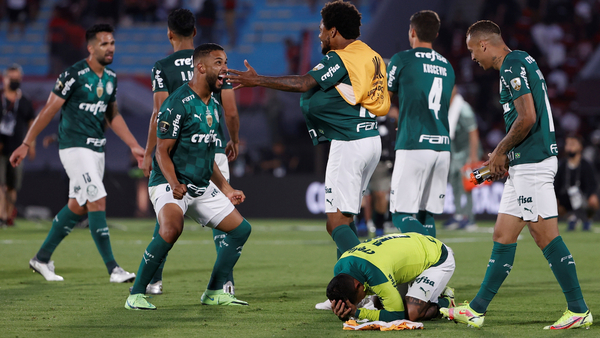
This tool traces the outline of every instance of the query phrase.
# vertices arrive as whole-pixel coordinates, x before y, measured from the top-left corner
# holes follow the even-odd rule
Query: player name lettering
[[[370,130],[377,129],[377,122],[364,122],[357,124],[357,128],[356,131],[359,132],[363,129],[366,131]]]
[[[327,72],[326,73],[322,75],[321,80],[324,81],[328,78],[333,77],[333,75],[336,71],[340,69],[340,68],[339,64],[334,65],[336,66],[330,67],[329,67]]]
[[[425,141],[431,144],[450,144],[450,139],[448,136],[436,135],[428,135],[424,134],[420,136],[419,143],[425,142]]]
[[[106,140],[105,138],[101,139],[93,138],[87,138],[86,143],[87,144],[91,144],[96,147],[101,147],[105,145],[106,144]]]
[[[79,108],[79,109],[84,111],[91,112],[95,115],[98,113],[102,113],[106,112],[108,105],[103,102],[105,101],[99,101],[96,103],[80,103]]]
[[[176,59],[174,62],[175,66],[182,66],[186,65],[191,66],[192,64],[192,58],[190,57],[191,58],[186,58]]]
[[[447,76],[447,69],[444,67],[439,66],[435,65],[427,64],[423,64],[423,69],[424,73],[429,73],[437,75]]]

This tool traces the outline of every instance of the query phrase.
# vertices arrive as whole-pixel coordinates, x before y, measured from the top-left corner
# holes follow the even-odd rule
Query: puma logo
[[[85,84],[84,86],[87,88],[91,91],[92,91],[92,85],[90,84]]]

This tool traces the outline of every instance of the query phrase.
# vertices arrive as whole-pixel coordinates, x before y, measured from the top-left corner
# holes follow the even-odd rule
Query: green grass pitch
[[[210,231],[187,220],[185,231],[169,254],[164,273],[164,294],[149,300],[159,308],[155,311],[129,311],[123,308],[130,284],[112,284],[87,229],[74,229],[58,248],[53,256],[57,273],[65,278],[65,282],[48,282],[28,268],[28,260],[35,254],[48,232],[50,222],[38,223],[19,220],[15,228],[0,229],[0,337],[327,337],[361,337],[386,336],[429,337],[600,337],[599,323],[587,330],[575,330],[568,332],[548,332],[541,329],[560,317],[566,306],[565,299],[545,259],[526,229],[519,240],[513,271],[489,307],[484,328],[477,330],[445,320],[425,322],[425,330],[397,332],[351,332],[342,330],[342,324],[331,312],[315,310],[313,304],[325,300],[325,288],[332,275],[332,269],[335,262],[335,245],[325,230],[324,221],[279,220],[250,220],[253,232],[234,271],[237,297],[250,303],[249,307],[210,307],[200,305],[200,297],[208,281],[215,258],[215,251]],[[456,288],[458,302],[474,297],[482,280],[492,247],[490,222],[480,222],[479,232],[438,230],[438,237],[454,249],[457,267],[449,285]],[[566,232],[562,231],[565,241],[575,258],[583,293],[596,319],[600,322],[600,232]],[[130,220],[110,219],[109,223],[114,254],[119,264],[127,270],[137,272],[143,251],[149,242],[154,228],[154,220]]]

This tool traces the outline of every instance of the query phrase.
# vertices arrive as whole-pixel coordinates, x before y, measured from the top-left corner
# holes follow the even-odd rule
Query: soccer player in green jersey
[[[385,65],[382,58],[365,44],[357,39],[360,35],[361,15],[354,5],[341,1],[334,1],[326,4],[321,11],[322,18],[319,37],[324,57],[321,62],[305,75],[298,75],[274,77],[259,76],[246,60],[247,72],[231,70],[231,82],[241,84],[235,88],[261,86],[286,91],[303,92],[300,103],[310,135],[314,145],[324,142],[331,142],[330,151],[325,176],[325,211],[327,215],[326,229],[337,245],[339,258],[342,253],[360,243],[353,220],[354,215],[359,213],[362,196],[379,160],[381,152],[381,142],[375,116],[387,114],[390,106],[389,96],[385,84]],[[324,308],[329,309],[329,301]]]
[[[90,54],[87,58],[76,63],[60,75],[45,105],[31,126],[21,146],[14,151],[10,159],[12,165],[17,166],[26,155],[31,144],[62,107],[58,133],[59,155],[70,181],[68,203],[54,218],[51,230],[39,251],[29,262],[31,268],[50,281],[62,281],[63,277],[56,275],[54,271],[54,265],[50,258],[55,249],[84,215],[88,214],[90,232],[102,257],[110,275],[110,282],[124,282],[134,280],[135,274],[124,270],[119,266],[113,256],[106,219],[106,191],[102,181],[105,161],[104,148],[105,143],[104,130],[107,124],[129,147],[140,165],[143,157],[143,150],[129,130],[123,118],[118,111],[116,98],[117,84],[116,74],[106,66],[112,63],[115,50],[115,40],[113,36],[113,26],[99,23],[86,31],[87,48]]]
[[[591,326],[593,318],[584,300],[577,276],[575,262],[559,233],[557,223],[557,202],[553,185],[557,167],[555,132],[545,79],[534,59],[524,51],[511,51],[502,39],[500,28],[493,22],[485,20],[476,22],[468,29],[466,37],[467,47],[473,60],[486,70],[492,68],[500,72],[500,102],[503,108],[507,134],[490,154],[487,162],[494,179],[502,178],[508,169],[509,176],[504,188],[493,235],[494,245],[483,282],[476,296],[469,304],[457,308],[441,309],[442,314],[450,319],[476,327],[481,327],[484,322],[484,316],[489,304],[512,269],[517,245],[517,238],[526,225],[547,260],[567,300],[567,309],[561,318],[543,329],[567,329]]]
[[[152,70],[153,110],[149,125],[148,135],[142,168],[145,176],[149,177],[153,166],[158,164],[152,159],[157,140],[156,134],[158,113],[162,104],[170,93],[189,81],[193,76],[193,69],[192,58],[194,50],[193,39],[196,34],[194,14],[186,9],[175,9],[168,15],[168,29],[167,34],[170,42],[174,49],[174,53],[156,62]],[[230,141],[224,146],[225,140],[222,123],[217,130],[218,139],[215,160],[225,178],[229,181],[229,171],[228,162],[237,159],[239,138],[239,118],[235,101],[235,96],[231,84],[224,83],[221,93],[214,93],[215,97],[222,106],[225,113],[225,119],[230,137]],[[163,282],[162,272],[167,258],[165,258],[147,288],[146,293],[151,294],[162,294]],[[225,233],[217,229],[213,229],[213,237],[217,251],[221,246]],[[233,274],[227,280],[224,286],[230,293],[234,294]],[[158,220],[152,237],[157,235],[159,231]]]
[[[432,44],[438,35],[440,20],[436,12],[424,10],[411,15],[408,38],[412,49],[397,53],[391,59],[388,65],[388,87],[391,95],[397,94],[399,99],[399,110],[395,162],[392,178],[390,197],[390,210],[394,225],[403,232],[417,232],[436,237],[436,229],[433,215],[443,212],[450,161],[450,144],[448,118],[448,112],[455,76],[453,69],[447,59],[432,49]],[[413,217],[415,213],[418,223]]]
[[[453,289],[445,287],[455,271],[455,262],[452,250],[437,239],[416,233],[392,234],[370,239],[345,252],[334,267],[334,276],[327,288],[327,297],[332,303],[332,310],[343,322],[352,317],[374,321],[390,321],[406,319],[416,322],[438,317],[440,306],[446,307],[453,303]],[[378,295],[383,309],[374,310],[365,308],[357,308],[358,303],[369,295]],[[408,291],[404,299],[396,286],[408,282]]]
[[[222,47],[215,44],[203,44],[196,48],[193,55],[194,65],[192,79],[171,94],[164,102],[158,115],[157,145],[155,158],[158,165],[153,167],[149,182],[150,197],[155,209],[160,227],[159,233],[151,241],[144,253],[133,288],[125,304],[125,308],[137,310],[152,310],[157,308],[145,299],[144,292],[159,266],[182,232],[186,215],[202,225],[220,229],[227,234],[220,249],[207,287],[201,298],[202,305],[249,305],[223,290],[223,285],[240,256],[243,246],[251,233],[251,226],[234,207],[245,199],[243,192],[233,189],[224,178],[215,162],[217,138],[219,102],[212,96],[222,88],[227,70],[227,57]]]

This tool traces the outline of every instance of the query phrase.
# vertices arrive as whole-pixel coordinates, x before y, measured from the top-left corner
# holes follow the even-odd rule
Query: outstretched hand
[[[259,76],[254,69],[248,62],[247,60],[244,60],[244,64],[248,71],[241,71],[230,69],[228,69],[227,82],[234,83],[240,84],[233,89],[235,90],[244,87],[254,87],[258,85],[258,78]]]

